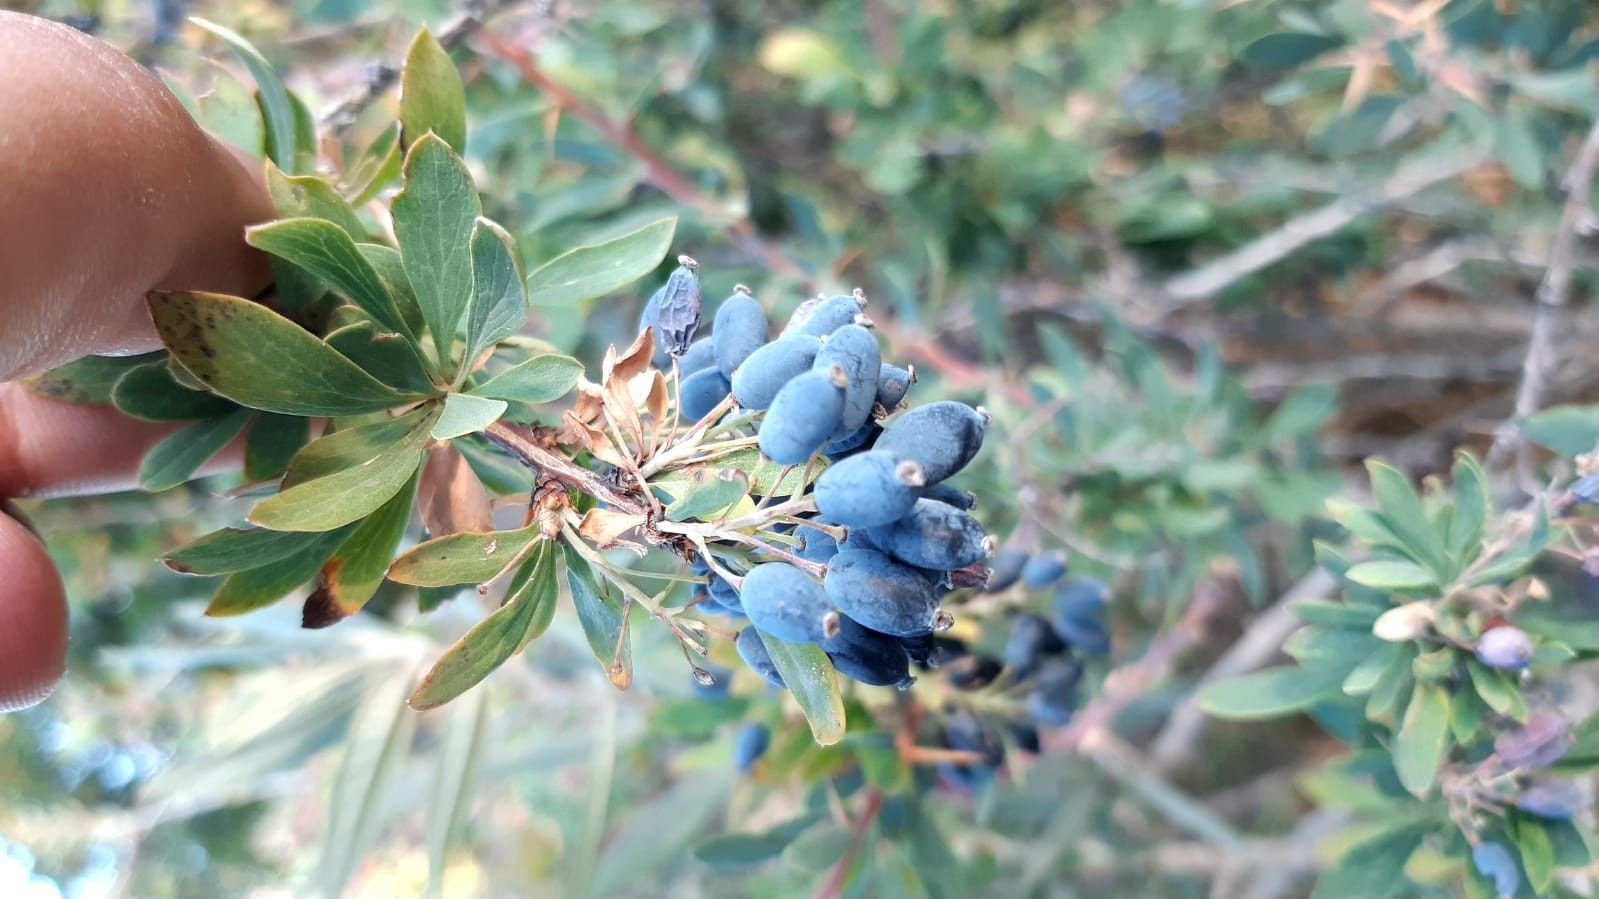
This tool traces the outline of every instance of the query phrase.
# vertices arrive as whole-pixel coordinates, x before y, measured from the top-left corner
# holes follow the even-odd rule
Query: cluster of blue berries
[[[970,512],[976,497],[944,483],[971,461],[982,445],[989,417],[982,409],[945,400],[901,412],[915,372],[883,361],[862,292],[818,298],[803,303],[775,338],[770,337],[765,310],[742,285],[716,309],[710,336],[692,340],[698,325],[698,286],[692,261],[685,258],[646,306],[641,326],[655,328],[658,346],[677,361],[679,414],[691,422],[712,414],[731,398],[740,410],[762,412],[754,426],[762,456],[781,466],[828,465],[811,486],[811,503],[794,504],[795,497],[770,498],[795,509],[786,538],[792,549],[773,547],[770,557],[738,573],[698,558],[692,568],[709,582],[695,593],[696,609],[750,620],[751,625],[737,637],[737,649],[748,666],[777,686],[783,683],[761,640],[761,633],[786,641],[822,645],[839,673],[868,685],[905,687],[912,683],[911,663],[931,661],[935,634],[954,623],[939,602],[952,590],[984,584],[994,541]]]

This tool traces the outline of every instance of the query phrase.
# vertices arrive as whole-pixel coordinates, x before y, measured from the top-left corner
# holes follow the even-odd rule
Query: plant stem
[[[488,440],[505,449],[534,471],[536,476],[550,478],[606,503],[624,514],[643,515],[644,509],[636,500],[618,493],[605,482],[600,475],[581,466],[544,445],[535,429],[502,420],[493,423],[484,432]]]

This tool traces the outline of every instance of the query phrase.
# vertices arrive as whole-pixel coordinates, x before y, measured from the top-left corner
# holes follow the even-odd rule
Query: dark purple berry
[[[667,281],[648,301],[641,322],[641,327],[653,327],[655,331],[657,361],[664,356],[681,356],[688,348],[700,323],[701,313],[701,290],[696,273],[697,263],[688,256],[678,256],[678,268],[672,272]]]
[[[938,595],[930,578],[922,571],[899,563],[884,554],[869,550],[845,549],[829,560],[824,582],[826,593],[840,612],[872,630],[896,636],[912,636],[946,628],[951,620],[938,606]]]
[[[947,504],[924,498],[917,500],[909,514],[892,523],[871,529],[871,539],[884,551],[902,562],[924,568],[945,571],[961,568],[987,558],[993,543],[979,522],[970,514]]]

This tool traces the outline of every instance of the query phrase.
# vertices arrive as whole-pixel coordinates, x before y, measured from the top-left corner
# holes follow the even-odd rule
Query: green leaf
[[[293,553],[269,564],[231,573],[225,580],[206,608],[205,615],[216,617],[238,615],[270,605],[311,580],[334,551],[353,529],[354,525],[347,526],[319,534]]]
[[[1280,32],[1266,35],[1250,43],[1240,54],[1241,61],[1253,68],[1269,71],[1285,71],[1293,68],[1343,44],[1343,38],[1328,35],[1299,32]]]
[[[1542,410],[1527,417],[1521,424],[1522,434],[1529,440],[1563,457],[1572,457],[1593,451],[1599,443],[1599,405],[1559,405]]]
[[[538,527],[534,525],[517,530],[482,533],[458,533],[436,538],[418,545],[395,559],[389,569],[388,578],[398,583],[424,587],[441,587],[484,582],[498,574],[530,544],[540,537]]]
[[[434,395],[441,392],[428,373],[428,365],[415,344],[401,334],[377,330],[372,320],[362,320],[339,328],[326,336],[326,343],[380,381],[400,391],[421,395]],[[355,307],[342,307],[348,311]]]
[[[1262,427],[1258,440],[1265,445],[1315,432],[1331,417],[1338,407],[1338,392],[1333,385],[1315,384],[1302,387],[1294,391],[1280,403]]]
[[[326,530],[360,519],[374,512],[404,487],[419,466],[431,426],[438,415],[438,407],[434,405],[407,414],[401,419],[411,422],[410,430],[398,441],[380,450],[358,464],[308,478],[259,503],[251,509],[248,518],[253,524],[277,530],[313,531]],[[291,464],[290,477],[295,474],[295,466]]]
[[[665,257],[670,246],[677,222],[675,216],[653,222],[626,235],[601,243],[578,247],[555,258],[534,271],[528,280],[527,291],[530,301],[537,306],[568,306],[613,293],[653,271]]]
[[[232,30],[199,17],[191,17],[190,21],[223,40],[246,67],[257,85],[258,97],[265,120],[268,156],[282,171],[296,170],[296,149],[301,144],[300,123],[292,96],[270,62],[248,41]]]
[[[1423,797],[1431,790],[1437,770],[1449,747],[1449,697],[1443,686],[1418,683],[1414,689],[1399,730],[1394,736],[1392,748],[1395,769],[1403,786],[1416,797]]]
[[[749,478],[749,492],[758,495],[799,495],[825,471],[826,465],[802,466],[781,466],[764,457],[756,447],[748,447],[716,458],[713,463],[716,467],[736,469],[745,473]],[[786,469],[788,473],[779,482],[779,476]]]
[[[312,626],[313,614],[321,614],[319,621],[331,624],[360,610],[380,586],[400,541],[410,520],[417,486],[417,478],[414,474],[404,487],[373,513],[365,518],[323,566],[317,594],[307,601],[305,626]]]
[[[665,510],[669,521],[683,521],[693,519],[710,520],[749,494],[748,478],[741,472],[730,468],[699,467],[688,471],[685,479],[659,483],[661,487],[673,493],[676,498]]]
[[[416,409],[398,418],[384,418],[351,427],[345,427],[323,436],[305,446],[293,459],[281,484],[287,488],[340,471],[364,465],[410,435],[422,418],[434,410]]]
[[[1198,696],[1199,705],[1212,716],[1241,720],[1252,720],[1277,717],[1305,709],[1324,699],[1339,696],[1346,671],[1320,668],[1310,669],[1294,666],[1261,671],[1219,681],[1204,689]]]
[[[1435,579],[1429,571],[1412,562],[1379,560],[1359,563],[1350,568],[1345,577],[1349,580],[1361,585],[1383,590],[1406,591],[1438,588]]]
[[[265,164],[267,188],[280,217],[287,219],[307,217],[327,220],[358,240],[366,235],[366,229],[352,208],[327,180],[315,175],[289,176],[269,161]]]
[[[427,818],[428,880],[427,896],[440,896],[449,844],[474,796],[480,758],[484,745],[488,705],[482,693],[470,693],[462,697],[445,712],[440,741],[441,745]]]
[[[472,234],[472,249],[474,288],[472,299],[466,315],[467,365],[474,364],[484,351],[517,332],[526,318],[526,296],[522,277],[517,264],[514,239],[494,222],[484,218],[478,218]]]
[[[481,621],[444,653],[409,698],[411,708],[422,710],[442,705],[474,686],[521,649],[547,626],[557,598],[556,563],[552,544],[544,540],[524,566],[528,577],[499,609]]]
[[[1367,466],[1381,518],[1402,542],[1401,549],[1433,573],[1439,582],[1449,579],[1452,574],[1441,536],[1428,517],[1408,478],[1395,467],[1369,459]]]
[[[189,480],[201,466],[235,439],[243,430],[250,417],[247,410],[238,410],[224,416],[197,422],[171,434],[153,446],[145,455],[139,469],[138,482],[141,488],[150,492],[157,492],[175,487]]]
[[[693,855],[699,861],[717,871],[732,871],[753,867],[779,857],[783,851],[794,839],[796,834],[778,832],[756,834],[728,834],[712,838],[701,843],[694,848]]]
[[[1549,521],[1546,508],[1540,503],[1535,511],[1532,529],[1520,540],[1474,573],[1467,582],[1470,587],[1483,586],[1512,580],[1522,575],[1549,546]]]
[[[468,169],[457,154],[438,135],[423,135],[415,141],[405,157],[405,187],[394,199],[391,208],[405,270],[444,368],[453,373],[452,351],[457,328],[473,294],[472,252],[471,247],[473,227],[482,209]]]
[[[383,410],[420,397],[398,393],[372,378],[358,366],[291,321],[251,301],[218,294],[173,292],[150,294],[148,302],[162,340],[184,368],[217,393],[248,407],[281,413],[312,416],[353,415]]]
[[[387,669],[368,676],[369,689],[365,690],[345,738],[345,753],[333,781],[327,832],[323,837],[318,873],[321,896],[341,896],[351,874],[367,855],[387,818],[386,814],[392,780],[409,753],[418,717],[405,707],[405,696],[411,681],[410,672]]]
[[[1448,549],[1460,567],[1470,564],[1479,554],[1489,506],[1486,477],[1481,467],[1469,452],[1459,451],[1452,472],[1455,494],[1455,513],[1449,524],[1447,539]]]
[[[466,144],[465,98],[463,84],[456,67],[446,51],[427,29],[423,28],[415,36],[409,48],[401,79],[400,118],[402,125],[402,141],[407,147],[430,130],[458,152],[464,152]]]
[[[187,389],[175,381],[165,359],[128,370],[116,383],[111,395],[112,402],[123,414],[149,421],[182,421],[218,417],[236,408],[235,403],[214,394]]]
[[[1467,659],[1467,668],[1478,696],[1496,713],[1521,721],[1526,719],[1528,711],[1520,689],[1513,680],[1502,672],[1487,668],[1474,659]]]
[[[1313,899],[1386,899],[1411,891],[1411,886],[1404,874],[1405,864],[1434,825],[1430,823],[1412,823],[1388,830],[1355,846],[1321,877],[1313,894]]]
[[[591,565],[570,547],[565,547],[566,575],[575,610],[591,650],[604,669],[608,680],[618,689],[626,689],[632,684],[633,672],[630,641],[627,636],[624,609],[611,593],[595,581]]]
[[[112,392],[118,380],[131,370],[146,364],[165,360],[164,352],[158,352],[124,357],[88,356],[23,380],[22,385],[32,393],[63,403],[85,405],[109,405],[112,401]]]
[[[166,555],[164,560],[168,567],[178,572],[197,575],[215,575],[265,566],[287,557],[316,542],[321,535],[313,533],[271,531],[257,528],[225,528],[210,533]]]
[[[789,643],[762,632],[760,637],[790,693],[799,705],[809,724],[816,743],[823,746],[833,745],[843,738],[845,730],[845,711],[836,673],[825,652],[817,645]]]
[[[1413,683],[1413,663],[1416,653],[1407,645],[1395,647],[1400,650],[1381,674],[1369,694],[1364,712],[1368,720],[1391,725],[1396,719],[1399,706],[1407,688]]]
[[[405,262],[399,251],[388,245],[369,243],[358,243],[356,248],[377,273],[409,325],[408,333],[418,335],[426,325],[414,290],[405,269]]]
[[[1554,847],[1548,832],[1540,821],[1529,815],[1516,815],[1513,819],[1513,841],[1519,852],[1528,881],[1537,895],[1545,895],[1551,884],[1554,866]]]
[[[325,282],[388,329],[408,335],[409,329],[391,295],[376,270],[358,248],[354,238],[335,223],[320,218],[286,218],[246,229],[246,241],[257,248],[300,266]]]
[[[476,396],[491,397],[524,403],[535,404],[551,402],[568,394],[575,386],[584,369],[583,365],[574,358],[558,354],[539,354],[501,372],[469,392]]]
[[[309,442],[310,419],[304,417],[259,411],[254,417],[247,437],[244,467],[245,479],[253,484],[281,478],[294,456]]]
[[[500,418],[508,408],[508,404],[503,400],[483,398],[469,394],[452,393],[446,396],[443,411],[433,428],[431,436],[436,440],[448,440],[484,430]]]

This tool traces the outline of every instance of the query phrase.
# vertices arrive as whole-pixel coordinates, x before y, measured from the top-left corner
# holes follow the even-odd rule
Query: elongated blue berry
[[[988,420],[987,413],[959,402],[941,401],[920,406],[903,413],[889,423],[875,445],[875,449],[895,452],[920,464],[927,482],[931,484],[944,480],[968,464],[981,448]]]
[[[678,256],[678,266],[669,276],[667,281],[647,302],[641,322],[641,329],[646,326],[655,328],[656,359],[660,360],[663,356],[680,356],[687,350],[698,328],[701,317],[701,291],[696,273],[697,263],[689,256]]]
[[[758,629],[781,640],[800,643],[820,643],[836,630],[838,617],[827,591],[809,574],[797,566],[784,562],[770,562],[755,566],[745,575],[740,593],[745,613]]]
[[[738,633],[735,639],[735,647],[742,660],[750,669],[776,687],[783,688],[785,684],[758,633],[754,627],[746,627]]]
[[[1510,626],[1501,626],[1490,629],[1482,634],[1475,649],[1475,655],[1479,662],[1491,668],[1503,670],[1521,670],[1531,663],[1534,653],[1534,647],[1530,637],[1521,629]]]
[[[846,380],[844,387],[844,407],[842,419],[831,436],[835,439],[848,437],[867,423],[875,405],[881,362],[876,335],[866,328],[855,324],[848,324],[837,329],[827,336],[813,364],[815,368],[825,370],[835,366],[842,371]]]
[[[1047,586],[1062,578],[1067,570],[1065,562],[1060,556],[1053,554],[1043,554],[1030,558],[1024,565],[1020,574],[1021,581],[1029,588],[1039,588]]]
[[[904,399],[911,385],[915,383],[915,373],[912,367],[901,368],[889,363],[881,363],[875,402],[887,412],[893,412]]]
[[[938,595],[931,579],[922,571],[899,563],[884,554],[870,550],[845,549],[829,560],[823,583],[827,594],[839,611],[872,630],[899,637],[912,636],[947,628],[953,619],[938,607]]]
[[[1540,709],[1531,713],[1524,724],[1498,734],[1494,741],[1494,751],[1505,768],[1520,768],[1533,769],[1547,767],[1565,755],[1574,743],[1569,726],[1561,715],[1552,711]]]
[[[1014,584],[1020,579],[1024,567],[1030,556],[1024,551],[1012,547],[999,549],[991,559],[990,570],[984,592],[994,593],[1002,591]]]
[[[1082,652],[1092,654],[1100,654],[1108,652],[1111,647],[1111,639],[1104,625],[1097,620],[1062,616],[1057,615],[1052,622],[1056,632],[1066,644]]]
[[[925,499],[935,500],[968,512],[977,506],[977,498],[975,494],[969,491],[963,490],[946,483],[938,483],[927,486],[922,494]]]
[[[722,303],[714,318],[712,335],[716,364],[725,377],[731,378],[734,372],[748,357],[767,342],[767,323],[763,308],[743,285],[737,285],[734,294]]]
[[[748,773],[765,753],[770,743],[770,732],[766,725],[756,722],[745,722],[735,734],[733,752],[734,764],[741,773]]]
[[[1560,820],[1569,819],[1586,804],[1584,793],[1576,783],[1569,779],[1543,779],[1531,782],[1517,794],[1513,804],[1523,811],[1542,818]]]
[[[864,303],[861,297],[856,295],[837,295],[812,304],[802,304],[782,331],[782,337],[794,334],[805,334],[817,337],[825,336],[846,325],[856,323],[863,314]]]
[[[781,388],[760,424],[759,445],[763,454],[780,465],[795,465],[803,463],[823,446],[837,426],[844,411],[847,379],[837,365],[825,370],[811,370],[792,379]]]
[[[924,498],[917,500],[909,514],[892,523],[871,529],[871,539],[887,553],[905,563],[934,570],[945,571],[961,568],[987,558],[992,550],[992,541],[978,521],[970,514],[947,504]]]
[[[945,654],[937,634],[929,631],[929,633],[899,638],[901,645],[912,662],[927,668],[937,668],[944,660]]]
[[[1004,648],[1003,657],[1006,666],[1016,671],[1019,677],[1025,677],[1047,656],[1063,652],[1065,644],[1055,632],[1049,622],[1041,616],[1031,613],[1020,613],[1011,620],[1011,630]]]
[[[900,640],[864,627],[846,616],[840,616],[838,632],[821,644],[838,671],[856,681],[873,686],[908,686],[913,680],[909,670],[909,657]]]
[[[914,506],[926,482],[920,464],[896,453],[876,449],[849,457],[830,466],[816,481],[814,493],[818,509],[826,520],[853,528],[864,528],[888,524],[908,514]]]
[[[687,423],[696,422],[709,413],[728,396],[731,386],[715,367],[709,367],[700,370],[682,379],[679,389],[680,418]]]
[[[1053,606],[1057,616],[1088,619],[1098,617],[1106,606],[1110,598],[1110,589],[1105,583],[1094,578],[1074,577],[1061,584],[1056,590],[1053,596]]]
[[[709,338],[702,338],[693,342],[679,359],[678,368],[680,377],[686,377],[716,364],[713,341]]]
[[[742,613],[743,609],[739,590],[719,575],[713,574],[707,587],[708,594],[712,599],[726,609]]]
[[[769,407],[782,387],[794,378],[810,369],[822,343],[817,338],[805,335],[796,335],[782,338],[757,349],[736,369],[731,379],[732,392],[744,409],[763,410]]]
[[[1503,844],[1493,841],[1486,841],[1474,846],[1472,853],[1473,864],[1479,874],[1492,883],[1497,896],[1506,899],[1515,895],[1520,888],[1520,875],[1518,866],[1510,852]]]
[[[868,449],[883,429],[876,421],[869,421],[860,428],[840,438],[831,440],[823,448],[824,453],[835,461]]]
[[[811,528],[799,529],[801,543],[795,553],[808,561],[824,564],[840,550],[838,542],[827,532]]]

